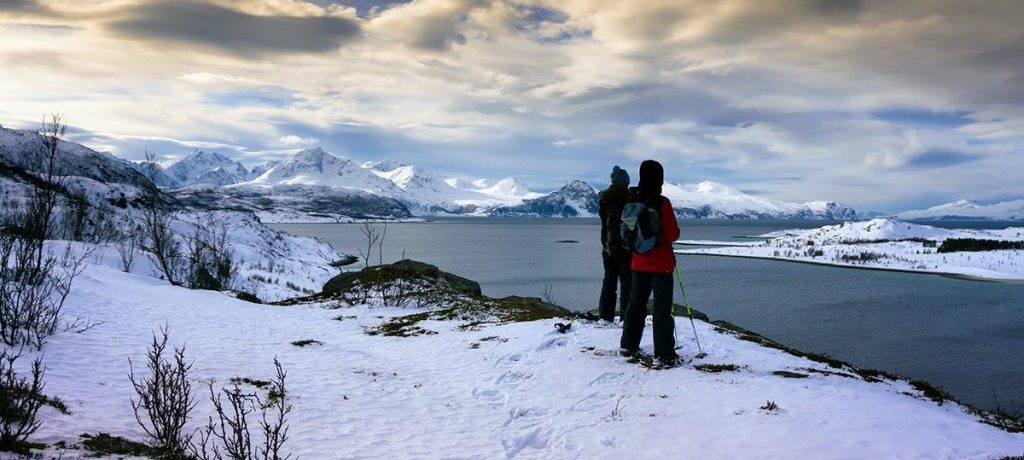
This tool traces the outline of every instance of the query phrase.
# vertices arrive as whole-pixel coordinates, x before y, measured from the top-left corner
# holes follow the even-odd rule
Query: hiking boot
[[[671,357],[655,357],[654,362],[655,367],[658,367],[664,369],[675,367],[681,363],[680,357],[678,355]]]
[[[633,357],[637,354],[638,350],[631,350],[624,348],[620,348],[619,351],[619,355],[625,357],[629,358]]]

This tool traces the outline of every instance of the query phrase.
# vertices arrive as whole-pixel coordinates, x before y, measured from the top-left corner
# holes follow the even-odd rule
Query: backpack
[[[620,229],[622,239],[633,252],[640,254],[646,253],[655,247],[661,228],[660,216],[658,210],[651,207],[645,202],[639,201],[626,204],[622,212],[622,221]]]

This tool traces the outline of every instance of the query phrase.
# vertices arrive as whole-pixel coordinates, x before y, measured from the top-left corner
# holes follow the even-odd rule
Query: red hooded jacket
[[[659,212],[661,224],[661,231],[657,238],[657,243],[654,248],[643,254],[634,253],[632,257],[631,268],[634,271],[656,273],[671,273],[675,267],[675,259],[671,244],[679,238],[680,230],[672,205],[668,198],[662,197]]]

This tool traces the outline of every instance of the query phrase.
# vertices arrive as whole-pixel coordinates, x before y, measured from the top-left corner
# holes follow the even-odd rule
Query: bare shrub
[[[27,213],[16,208],[0,218],[0,340],[11,346],[27,344],[41,349],[47,338],[58,331],[62,318],[62,310],[74,280],[83,270],[84,260],[91,255],[90,250],[76,256],[68,246],[59,256],[45,250],[45,241],[19,234],[18,230],[25,221]],[[46,254],[41,258],[37,255],[41,253]]]
[[[44,385],[43,380],[44,372],[41,359],[37,358],[32,362],[29,377],[19,376],[15,370],[15,363],[22,356],[3,349],[0,353],[0,451],[22,451],[27,440],[43,423],[37,417],[39,409],[48,401],[43,393]]]
[[[160,338],[154,333],[153,340],[147,353],[146,365],[149,375],[136,377],[133,364],[129,358],[129,378],[136,392],[138,399],[130,399],[136,420],[151,440],[154,447],[166,453],[177,456],[183,455],[191,437],[183,435],[182,431],[196,403],[192,394],[188,374],[194,364],[185,362],[184,348],[175,348],[171,357],[167,356],[168,327],[164,326],[160,330]]]
[[[370,266],[369,262],[372,256],[372,253],[375,247],[380,248],[383,242],[384,233],[380,231],[373,222],[366,221],[360,224],[360,231],[364,237],[366,244],[366,249],[358,248],[360,255],[363,260],[366,267]]]
[[[215,408],[216,418],[210,416],[207,426],[197,431],[196,441],[189,444],[189,452],[192,457],[201,460],[286,460],[291,458],[291,454],[283,454],[283,447],[288,438],[288,424],[287,417],[293,407],[287,403],[287,393],[285,383],[287,373],[283,369],[279,361],[275,357],[276,376],[269,386],[266,396],[262,396],[257,392],[249,392],[242,389],[236,379],[231,388],[222,388],[219,395],[210,384],[210,398]],[[250,416],[259,413],[256,423],[263,439],[254,445],[250,425]]]
[[[216,223],[212,216],[198,221],[194,227],[192,235],[186,239],[187,257],[187,265],[185,281],[187,286],[192,289],[229,290],[233,288],[238,269],[233,252],[228,243],[228,231],[226,225]]]
[[[134,226],[130,226],[125,230],[119,231],[119,235],[115,239],[115,247],[120,257],[122,269],[125,273],[130,273],[134,265],[135,260],[138,253],[139,245],[139,234]]]
[[[171,228],[171,213],[167,207],[161,192],[156,186],[144,188],[142,200],[142,232],[145,251],[163,277],[172,285],[181,285],[185,270],[185,265],[180,243],[176,238]],[[156,171],[155,166],[155,157],[147,150],[146,157],[148,167],[147,174],[151,182],[155,184]]]

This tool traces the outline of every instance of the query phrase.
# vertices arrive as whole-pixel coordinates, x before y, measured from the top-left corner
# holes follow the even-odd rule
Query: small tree
[[[187,363],[184,354],[184,348],[175,348],[171,358],[166,357],[166,349],[169,329],[165,326],[160,329],[160,338],[155,333],[147,355],[146,366],[149,372],[148,376],[136,377],[133,364],[129,357],[129,378],[136,392],[138,399],[130,399],[136,420],[151,440],[154,446],[162,451],[175,456],[183,455],[190,441],[190,436],[183,435],[182,431],[196,403],[192,395],[188,374],[193,364]]]
[[[44,385],[43,381],[44,371],[40,357],[31,363],[30,378],[19,376],[15,370],[15,363],[22,355],[9,353],[8,350],[0,350],[0,451],[22,451],[24,443],[43,423],[37,417],[38,411],[47,400],[43,393]]]
[[[228,290],[233,288],[238,270],[233,251],[228,242],[228,231],[226,225],[215,222],[212,215],[204,219],[199,219],[193,229],[192,235],[186,239],[187,255],[187,265],[185,282],[188,287],[194,289]]]
[[[358,249],[365,266],[369,268],[369,260],[371,259],[372,253],[375,247],[379,248],[382,243],[383,235],[373,222],[365,221],[360,226],[360,231],[363,235],[365,239],[366,245],[365,251],[361,248]]]
[[[151,183],[143,189],[142,206],[142,231],[145,243],[145,249],[159,271],[168,282],[173,285],[181,285],[184,269],[183,255],[180,245],[171,228],[171,214],[166,207],[164,198],[161,191],[155,186],[156,170],[155,157],[147,149],[146,158],[148,167],[147,174]]]
[[[130,273],[134,264],[139,244],[139,239],[137,231],[134,226],[130,226],[125,230],[119,230],[115,243],[115,247],[120,257],[122,268],[125,273]]]

